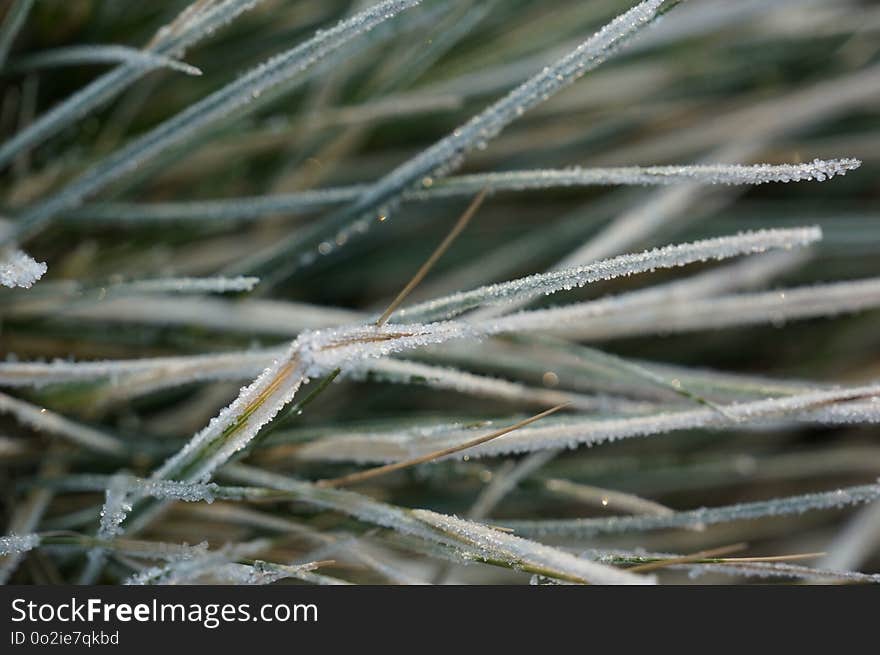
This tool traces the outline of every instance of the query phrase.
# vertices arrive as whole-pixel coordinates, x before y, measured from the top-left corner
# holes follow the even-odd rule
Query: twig
[[[436,451],[411,459],[385,465],[332,479],[319,480],[317,484],[323,487],[336,487],[360,482],[395,471],[431,461],[449,455],[469,449],[500,437],[555,413],[568,406],[571,403],[564,403],[507,427],[461,444]]]

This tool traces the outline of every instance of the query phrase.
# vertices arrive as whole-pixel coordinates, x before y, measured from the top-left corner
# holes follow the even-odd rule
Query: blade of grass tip
[[[34,0],[13,0],[12,4],[8,8],[4,17],[2,25],[0,25],[0,69],[4,68],[5,63],[9,52],[15,39],[23,25],[34,3]]]
[[[407,284],[376,321],[376,325],[380,327],[386,323],[394,312],[420,283],[466,227],[482,205],[487,195],[487,190],[483,189],[472,201],[460,217],[452,229]]]
[[[0,243],[33,235],[63,211],[79,205],[84,199],[181,142],[233,113],[256,108],[254,100],[312,67],[356,37],[373,29],[403,11],[419,4],[421,0],[384,0],[327,30],[319,32],[309,40],[266,61],[242,76],[163,122],[145,134],[102,159],[49,198],[22,213],[10,234]]]
[[[126,46],[114,45],[78,45],[48,50],[14,60],[7,68],[12,72],[24,72],[55,67],[113,63],[137,63],[151,68],[164,67],[193,76],[202,76],[202,71],[196,67],[173,58]]]
[[[675,513],[672,509],[659,503],[628,493],[572,482],[568,480],[552,478],[545,481],[543,486],[549,491],[594,506],[599,506],[606,509],[622,511],[633,514],[669,515]]]
[[[19,132],[0,146],[0,167],[4,167],[20,153],[42,143],[68,126],[102,106],[152,70],[141,62],[129,62],[117,67],[96,79],[39,117],[25,130]],[[155,38],[147,47],[153,54],[181,57],[185,50],[251,8],[263,0],[227,0],[186,23],[186,29],[160,29]]]
[[[780,99],[774,99],[733,112],[719,119],[713,116],[712,127],[728,125],[723,138],[731,143],[716,148],[705,161],[742,161],[758,154],[763,147],[783,134],[801,130],[864,102],[862,93],[869,97],[876,93],[876,71],[841,78],[797,91]],[[647,199],[624,212],[591,238],[564,258],[558,266],[565,266],[590,261],[626,250],[636,243],[642,242],[674,221],[679,228],[694,213],[689,209],[703,196],[702,187],[692,184],[662,190],[652,194]],[[692,135],[697,131],[692,126],[685,132]],[[675,140],[679,142],[683,132],[679,131]],[[726,191],[727,199],[736,195]]]
[[[554,407],[507,427],[457,445],[432,452],[419,457],[389,464],[332,479],[319,480],[317,485],[323,487],[335,487],[359,483],[382,475],[428,462],[466,450],[498,438],[555,413],[567,407],[570,403],[566,403]]]
[[[714,559],[720,556],[735,552],[741,551],[749,546],[743,542],[713,549],[706,550],[676,558],[655,561],[627,568],[626,570],[630,572],[640,572],[651,571],[673,565],[694,562],[709,559]]]

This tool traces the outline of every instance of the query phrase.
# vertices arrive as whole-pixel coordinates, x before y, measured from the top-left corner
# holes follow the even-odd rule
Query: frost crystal
[[[20,554],[36,548],[40,543],[40,537],[36,534],[32,534],[18,535],[13,534],[0,537],[0,555]]]
[[[21,250],[8,250],[0,255],[0,285],[12,288],[16,287],[29,288],[45,274],[47,267],[45,263],[38,262]]]
[[[556,170],[529,170],[455,176],[439,182],[426,190],[415,190],[405,194],[404,199],[423,199],[474,194],[485,188],[495,191],[536,189],[578,186],[649,185],[669,185],[687,182],[730,185],[757,185],[774,182],[824,181],[859,168],[862,162],[851,158],[825,160],[817,159],[807,164],[758,164],[748,165],[716,164],[640,167],[590,168],[575,167]]]
[[[100,525],[98,534],[101,538],[108,539],[122,533],[121,525],[132,508],[130,497],[132,489],[132,480],[129,475],[122,473],[112,476],[105,492],[105,502],[100,513]]]
[[[125,283],[113,287],[113,291],[124,290],[149,293],[222,293],[250,291],[261,281],[258,277],[236,276],[231,278],[223,277],[199,278],[177,278],[142,280]]]

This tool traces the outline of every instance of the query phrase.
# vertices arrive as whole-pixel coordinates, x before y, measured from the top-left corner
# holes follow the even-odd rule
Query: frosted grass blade
[[[880,278],[858,280],[783,289],[772,291],[704,298],[624,311],[617,315],[613,300],[591,305],[586,303],[551,309],[526,312],[497,320],[496,327],[500,330],[513,332],[553,326],[552,330],[572,338],[597,340],[644,334],[683,332],[765,324],[781,326],[787,321],[819,317],[827,317],[880,308]]]
[[[562,535],[584,537],[612,533],[634,532],[668,528],[690,528],[721,523],[803,513],[809,511],[836,509],[874,501],[880,498],[880,484],[868,484],[829,491],[719,507],[712,507],[678,512],[665,516],[630,516],[590,519],[527,521],[506,521],[502,523],[521,534],[537,536],[546,535]]]
[[[462,541],[485,551],[489,558],[509,562],[513,565],[535,573],[586,584],[653,584],[653,578],[635,574],[587,560],[548,546],[505,533],[501,531],[455,517],[424,510],[413,510],[411,514],[420,520],[449,535],[456,541]]]
[[[740,255],[758,253],[775,248],[788,249],[813,243],[822,238],[819,228],[797,228],[790,230],[765,230],[665,247],[634,254],[625,255],[583,266],[534,275],[509,282],[490,285],[467,292],[462,292],[400,310],[395,315],[395,320],[420,321],[448,318],[479,306],[511,303],[578,287],[594,282],[651,271],[661,268],[672,268],[713,259],[720,260]]]
[[[685,410],[671,410],[631,417],[550,419],[540,426],[528,426],[494,441],[473,448],[467,452],[471,459],[506,454],[573,448],[629,438],[646,437],[682,430],[699,429],[737,430],[778,420],[833,421],[857,421],[867,418],[875,420],[880,416],[873,398],[880,397],[880,386],[868,386],[805,392],[784,397],[725,404],[723,414],[712,408]],[[397,435],[367,437],[361,436],[328,438],[304,445],[297,455],[305,459],[352,459],[359,462],[396,460],[419,455],[467,441],[467,431],[447,430],[431,438]]]

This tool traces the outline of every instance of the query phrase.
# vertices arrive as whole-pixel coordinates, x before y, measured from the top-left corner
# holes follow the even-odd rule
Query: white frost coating
[[[521,313],[497,320],[494,329],[504,333],[545,328],[577,339],[604,339],[628,336],[725,328],[769,323],[781,326],[785,321],[819,317],[827,317],[880,307],[880,277],[783,289],[764,292],[738,294],[673,302],[619,312],[612,302],[580,303],[562,307]]]
[[[117,455],[125,452],[125,448],[117,439],[97,430],[70,420],[45,408],[40,408],[19,399],[0,393],[0,413],[10,413],[20,422],[38,431],[44,431],[61,435],[82,446],[100,452]]]
[[[130,497],[132,489],[132,481],[130,476],[124,473],[112,475],[105,492],[105,501],[100,513],[100,523],[98,536],[103,539],[109,539],[122,533],[121,525],[132,508],[132,502]]]
[[[548,520],[540,521],[506,521],[502,523],[522,534],[533,535],[569,535],[582,537],[608,533],[616,533],[671,528],[683,528],[775,516],[797,514],[816,510],[839,509],[852,505],[861,504],[880,499],[880,483],[837,489],[833,491],[814,493],[755,502],[682,511],[666,516],[627,516],[596,519]]]
[[[252,565],[245,565],[229,562],[211,570],[211,578],[225,583],[245,585],[267,585],[283,579],[297,579],[316,584],[339,585],[348,583],[338,579],[312,573],[316,566],[315,562],[298,565],[282,565],[258,560]]]
[[[459,176],[433,184],[429,190],[411,192],[403,197],[419,199],[473,194],[485,188],[493,191],[538,189],[575,186],[650,185],[667,185],[689,182],[730,185],[757,185],[774,182],[823,181],[859,168],[862,162],[851,158],[825,160],[815,159],[812,163],[775,165],[771,164],[737,165],[717,164],[640,167],[587,168],[575,167],[558,170],[529,170]]]
[[[45,263],[38,262],[21,250],[7,250],[0,255],[0,285],[12,288],[16,287],[29,288],[45,274],[47,267]]]
[[[526,567],[530,570],[539,571],[544,575],[589,584],[654,584],[653,577],[638,575],[582,558],[552,547],[518,537],[472,522],[426,510],[413,510],[412,514],[420,520],[452,536],[455,541],[462,541],[485,552],[488,559],[499,560],[518,567]]]
[[[278,86],[311,67],[355,37],[374,28],[397,14],[418,4],[421,0],[384,0],[327,30],[318,32],[313,38],[283,53],[273,57],[227,85],[188,107],[143,135],[103,159],[44,202],[23,213],[16,224],[15,236],[36,229],[62,211],[80,204],[84,198],[147,162],[177,143],[252,103],[254,99]]]
[[[102,63],[129,63],[151,69],[166,67],[189,75],[200,76],[203,72],[196,67],[169,57],[130,47],[117,45],[78,45],[44,51],[20,59],[11,63],[9,67],[17,71],[27,71],[49,67]]]
[[[713,238],[686,244],[672,245],[632,254],[623,255],[583,266],[533,275],[507,282],[489,285],[465,292],[460,292],[400,310],[395,315],[396,320],[426,320],[450,317],[481,305],[493,305],[515,302],[583,286],[592,282],[652,271],[658,268],[672,268],[712,259],[720,260],[740,255],[759,253],[772,249],[788,249],[813,243],[821,239],[821,230],[815,226],[802,228],[758,230],[731,236]]]
[[[724,415],[713,408],[661,412],[642,416],[604,419],[548,419],[537,425],[524,427],[507,435],[468,450],[469,458],[579,447],[627,438],[644,437],[691,429],[737,429],[781,418],[827,422],[841,422],[853,411],[857,420],[866,414],[865,404],[878,405],[870,400],[851,403],[846,401],[880,397],[880,384],[861,387],[804,392],[786,397],[722,405]],[[349,457],[360,462],[392,461],[409,458],[465,442],[473,435],[469,432],[460,430],[443,433],[434,438],[414,438],[405,434],[390,435],[387,439],[381,435],[329,438],[304,445],[297,455],[302,458],[343,460]]]
[[[141,280],[119,284],[112,287],[112,291],[128,290],[146,293],[222,293],[250,291],[261,281],[258,277],[237,276],[235,277],[179,278]]]
[[[112,475],[107,484],[105,494],[105,502],[100,513],[99,537],[108,539],[123,533],[122,526],[135,501],[147,496],[163,500],[180,500],[188,502],[203,502],[212,503],[219,488],[216,484],[197,484],[164,480],[140,479],[123,472]],[[85,488],[90,480],[85,480]]]
[[[861,164],[857,159],[844,158],[835,160],[816,160],[808,164],[705,165],[527,170],[454,176],[434,182],[429,186],[401,193],[401,201],[425,201],[442,198],[472,195],[486,189],[493,191],[519,191],[565,187],[631,185],[669,185],[684,182],[695,182],[708,184],[744,185],[811,180],[822,181],[858,168]],[[251,220],[273,215],[322,209],[357,199],[370,186],[360,184],[292,193],[218,200],[159,203],[104,203],[90,204],[65,215],[65,220],[110,222]]]
[[[39,546],[40,542],[40,537],[36,534],[30,534],[18,535],[13,534],[0,537],[0,556],[25,553]]]
[[[194,549],[191,553],[163,565],[146,569],[126,580],[124,584],[129,585],[162,584],[183,584],[197,580],[203,575],[241,557],[248,557],[265,550],[269,545],[268,541],[259,539],[251,542],[227,545],[217,550],[211,551]]]

